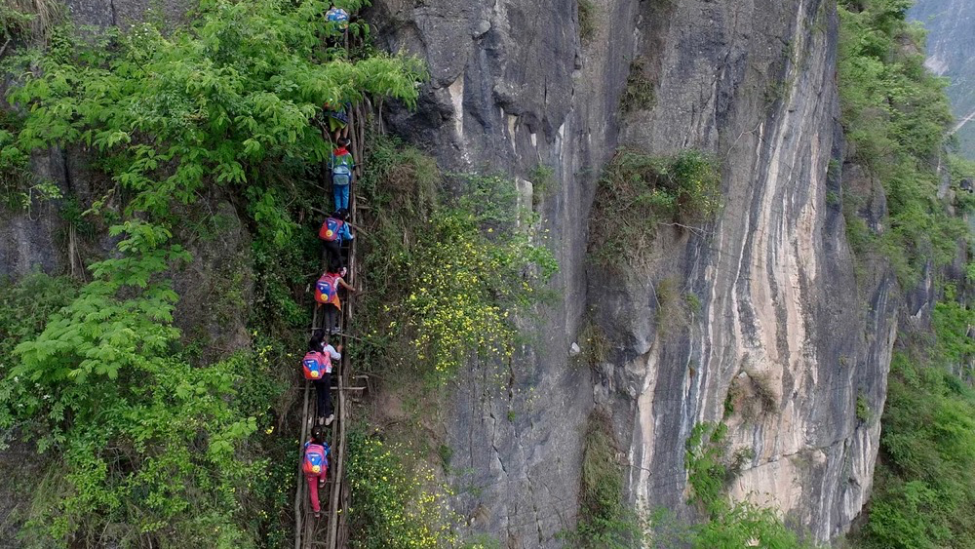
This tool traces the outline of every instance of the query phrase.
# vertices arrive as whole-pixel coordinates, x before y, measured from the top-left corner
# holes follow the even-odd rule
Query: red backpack
[[[322,379],[326,373],[331,371],[330,357],[319,352],[315,351],[309,351],[304,357],[302,361],[302,368],[305,379],[315,381]]]
[[[310,443],[306,443],[302,467],[303,473],[311,475],[318,475],[327,472],[328,466],[327,456],[329,452],[327,443],[322,445]]]
[[[344,224],[344,221],[335,218],[329,217],[323,224],[319,232],[319,238],[326,241],[331,242],[337,240]]]
[[[326,273],[316,282],[315,289],[315,300],[320,303],[336,303],[338,295],[338,283],[339,275],[331,273]]]

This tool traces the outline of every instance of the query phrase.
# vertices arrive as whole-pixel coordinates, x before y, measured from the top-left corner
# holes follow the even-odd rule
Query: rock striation
[[[666,507],[691,520],[684,463],[685,441],[696,423],[723,420],[730,426],[730,450],[749,448],[751,457],[731,489],[733,496],[774,504],[822,541],[844,533],[869,495],[880,430],[879,422],[857,419],[856,404],[882,411],[899,302],[893,280],[880,265],[857,278],[839,203],[845,185],[877,185],[851,168],[845,181],[835,73],[838,34],[835,8],[821,0],[779,0],[650,2],[598,0],[587,24],[595,27],[595,37],[580,40],[576,1],[530,2],[446,0],[435,4],[378,0],[369,15],[385,48],[417,54],[428,61],[432,75],[418,113],[395,112],[387,122],[452,169],[496,169],[526,180],[537,164],[554,167],[558,190],[543,200],[541,210],[563,271],[553,284],[563,299],[539,312],[542,321],[525,327],[536,340],[510,368],[500,385],[490,366],[477,365],[459,381],[442,420],[447,442],[463,460],[453,478],[461,490],[456,499],[472,530],[500,536],[506,547],[560,547],[559,531],[572,528],[577,514],[584,425],[594,407],[612,411],[617,437],[626,448],[628,491],[633,502]],[[717,219],[705,227],[660,226],[651,262],[616,275],[595,267],[586,258],[589,210],[600,168],[621,145],[661,156],[694,147],[714,154],[720,161],[724,207]],[[607,362],[590,373],[568,356],[586,315],[592,315],[613,346]],[[701,304],[684,322],[664,317],[655,290],[665,280]],[[652,101],[622,114],[620,100],[632,72],[652,86]],[[728,411],[724,402],[731,394],[766,398],[759,414]]]

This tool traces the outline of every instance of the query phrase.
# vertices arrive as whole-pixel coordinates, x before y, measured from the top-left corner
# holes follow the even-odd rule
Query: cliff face
[[[927,45],[928,59],[927,66],[933,72],[950,80],[947,90],[958,124],[955,129],[963,155],[975,159],[975,61],[970,54],[975,43],[975,6],[963,0],[918,0],[909,13],[910,17],[923,25],[928,32]]]
[[[457,484],[478,488],[457,497],[474,530],[497,534],[508,547],[558,547],[557,531],[572,527],[577,510],[583,424],[593,406],[612,410],[618,437],[627,447],[629,493],[634,501],[671,508],[688,518],[684,442],[696,422],[722,420],[729,387],[748,398],[766,395],[767,409],[756,415],[740,408],[728,416],[732,449],[752,448],[754,455],[732,488],[734,495],[777,504],[822,540],[841,533],[861,509],[869,491],[879,435],[879,422],[857,420],[857,398],[880,416],[895,329],[892,281],[880,271],[856,278],[840,209],[842,141],[834,76],[837,18],[828,2],[813,0],[638,2],[613,0],[596,3],[595,38],[583,44],[578,38],[575,1],[552,0],[533,4],[452,0],[433,5],[379,1],[371,15],[388,49],[415,52],[429,61],[433,76],[418,114],[392,116],[392,126],[453,168],[491,168],[523,178],[539,163],[554,166],[559,190],[543,202],[543,214],[563,269],[555,284],[564,299],[540,312],[543,320],[528,328],[539,340],[511,367],[504,391],[486,367],[477,367],[461,381],[443,419],[448,441],[468,469]],[[696,229],[660,226],[651,265],[616,276],[586,264],[587,216],[599,170],[618,146],[632,146],[657,155],[694,147],[714,153],[721,163],[724,209],[713,224]],[[573,366],[567,354],[589,306],[614,347],[607,362],[591,374]],[[702,305],[684,329],[659,331],[655,288],[664,280],[676,281],[681,294],[694,294]],[[621,117],[618,105],[632,64],[653,86],[653,105]],[[875,185],[868,178],[849,176],[846,184]]]
[[[445,444],[454,450],[451,465],[457,508],[467,517],[470,530],[499,536],[504,547],[561,547],[557,533],[575,526],[586,420],[594,409],[611,410],[617,438],[624,446],[629,496],[650,507],[668,507],[688,519],[684,442],[697,422],[725,420],[730,427],[730,449],[750,448],[754,455],[732,488],[733,495],[776,504],[824,540],[841,533],[862,508],[870,487],[895,329],[893,283],[880,266],[856,277],[838,199],[848,186],[878,188],[873,180],[843,166],[835,79],[836,15],[828,0],[598,0],[590,19],[595,35],[580,41],[576,1],[376,0],[367,16],[380,43],[392,51],[405,50],[427,59],[431,75],[416,113],[393,109],[387,121],[391,129],[431,153],[449,170],[503,171],[519,178],[521,189],[530,194],[533,167],[553,167],[555,183],[538,205],[562,270],[551,285],[561,297],[521,323],[530,343],[510,366],[475,365],[459,377],[438,418]],[[621,274],[610,274],[587,263],[588,228],[595,185],[602,167],[620,145],[662,155],[693,147],[713,153],[720,162],[724,208],[714,222],[695,229],[660,225],[651,263]],[[50,271],[68,263],[55,238],[59,222],[53,209],[38,223],[12,216],[1,224],[1,272],[22,274],[37,264]],[[122,25],[154,2],[118,0],[97,6],[70,0],[70,13],[81,24]],[[612,344],[606,361],[594,370],[576,364],[567,354],[589,314]],[[701,306],[683,322],[661,316],[657,290],[663,281],[675,281],[681,295],[695,295]],[[36,164],[64,186],[83,184],[83,170],[73,168],[71,156],[56,152]],[[653,102],[621,116],[620,99],[634,70],[652,86]],[[726,417],[726,398],[731,388],[745,400],[764,394],[767,405],[759,414],[740,401]],[[162,3],[169,20],[181,18],[180,1]],[[872,421],[857,420],[857,399],[874,412]],[[200,265],[235,263],[198,252]],[[246,242],[246,232],[236,226],[233,242]],[[660,330],[660,323],[672,322],[678,329]]]

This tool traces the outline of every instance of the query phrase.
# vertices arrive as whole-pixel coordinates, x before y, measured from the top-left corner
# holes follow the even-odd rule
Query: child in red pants
[[[325,441],[322,429],[317,426],[312,429],[311,440],[305,443],[305,447],[302,469],[307,479],[313,512],[316,519],[320,517],[319,488],[324,488],[328,466],[328,455],[330,450],[328,445]]]

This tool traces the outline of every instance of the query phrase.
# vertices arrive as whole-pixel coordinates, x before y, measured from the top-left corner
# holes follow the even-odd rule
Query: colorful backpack
[[[302,361],[302,367],[304,376],[306,380],[321,380],[325,374],[331,371],[330,357],[326,356],[319,352],[313,351],[306,353]]]
[[[351,182],[352,174],[351,169],[352,157],[350,153],[339,155],[332,155],[332,177],[333,185],[349,185]]]
[[[337,24],[338,28],[343,31],[348,28],[349,16],[347,12],[344,9],[333,7],[326,12],[326,22]]]
[[[328,464],[327,454],[330,452],[327,444],[322,445],[310,443],[306,443],[303,462],[302,469],[305,474],[316,475],[327,472]]]
[[[323,224],[319,232],[319,237],[324,240],[331,242],[337,240],[340,232],[345,223],[344,221],[330,217],[323,223]]]
[[[315,301],[325,304],[330,303],[338,305],[338,288],[337,279],[339,278],[337,274],[326,273],[316,282],[315,289]]]

